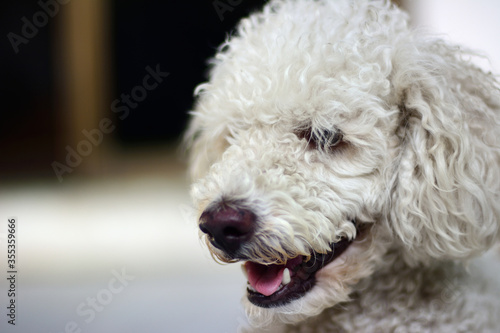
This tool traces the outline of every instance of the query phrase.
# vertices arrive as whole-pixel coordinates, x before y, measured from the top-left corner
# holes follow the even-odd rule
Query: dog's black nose
[[[204,211],[200,218],[200,226],[201,231],[208,235],[210,242],[216,247],[224,251],[230,255],[235,255],[240,248],[242,244],[249,240],[252,236],[254,232],[256,220],[256,216],[249,210],[238,208],[231,208],[224,205],[215,208],[211,208]]]

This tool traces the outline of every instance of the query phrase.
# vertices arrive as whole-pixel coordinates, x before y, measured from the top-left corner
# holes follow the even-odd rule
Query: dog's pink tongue
[[[283,273],[285,266],[281,265],[263,265],[251,262],[246,262],[245,267],[250,285],[258,292],[266,296],[270,296],[277,291],[282,281]]]

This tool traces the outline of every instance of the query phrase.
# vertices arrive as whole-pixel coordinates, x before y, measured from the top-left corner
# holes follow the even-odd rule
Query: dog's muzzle
[[[243,265],[243,271],[248,280],[248,299],[255,305],[266,308],[284,305],[303,296],[315,285],[317,272],[341,255],[353,241],[343,237],[340,241],[331,244],[331,250],[324,253],[312,252],[307,256],[298,256],[288,260],[283,264],[271,264],[265,265],[251,261],[246,261]],[[256,215],[250,211],[238,206],[224,203],[207,208],[200,217],[200,230],[206,234],[209,241],[214,247],[222,251],[229,258],[236,261],[250,259],[241,253],[242,247],[251,240],[254,235],[257,221]],[[355,219],[351,222],[356,225]]]

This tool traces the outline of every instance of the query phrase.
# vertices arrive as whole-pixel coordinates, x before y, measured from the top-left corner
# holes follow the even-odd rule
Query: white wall
[[[476,62],[482,67],[488,70],[493,69],[494,74],[500,74],[500,1],[495,0],[405,0],[404,5],[410,13],[413,25],[420,27],[427,27],[433,32],[446,34],[448,39],[464,46],[477,50],[483,51],[490,59],[491,65],[485,60]]]

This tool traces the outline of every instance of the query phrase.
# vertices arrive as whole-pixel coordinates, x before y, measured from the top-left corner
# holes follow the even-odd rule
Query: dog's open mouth
[[[312,253],[310,260],[305,261],[305,257],[301,256],[288,260],[286,264],[282,265],[264,265],[248,261],[244,263],[243,268],[244,272],[248,279],[248,298],[250,302],[257,306],[267,308],[281,306],[301,297],[309,291],[314,285],[316,272],[334,260],[345,251],[352,241],[344,238],[331,246],[332,250],[324,254],[316,253]]]

